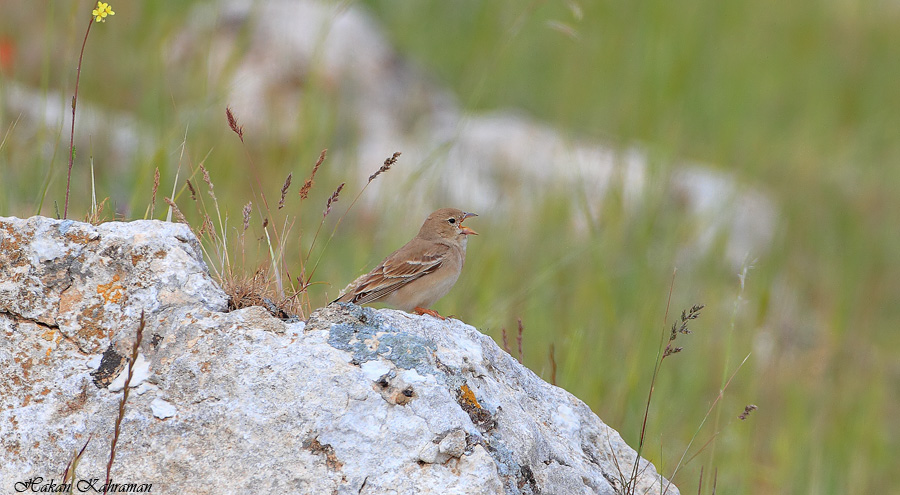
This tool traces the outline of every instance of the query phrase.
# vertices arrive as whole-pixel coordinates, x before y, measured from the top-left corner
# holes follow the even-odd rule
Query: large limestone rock
[[[103,482],[130,353],[143,310],[146,318],[111,475],[114,483],[152,484],[153,493],[258,493],[615,494],[631,472],[636,454],[581,401],[560,388],[545,383],[474,328],[461,322],[342,304],[317,310],[307,322],[285,323],[259,307],[224,313],[226,297],[207,274],[196,239],[185,226],[160,222],[107,223],[98,226],[36,217],[26,220],[0,217],[0,453],[0,490],[8,494],[26,486],[33,491],[57,483],[74,452],[87,444],[75,477],[99,487]],[[646,460],[640,460],[637,493],[659,493],[667,483]]]

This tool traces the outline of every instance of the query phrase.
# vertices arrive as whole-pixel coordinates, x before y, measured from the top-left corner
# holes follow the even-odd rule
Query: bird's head
[[[477,235],[477,232],[462,224],[465,219],[477,215],[473,213],[464,212],[454,208],[442,208],[429,215],[419,232],[419,236],[432,239],[440,238],[449,239],[464,239],[469,235]]]

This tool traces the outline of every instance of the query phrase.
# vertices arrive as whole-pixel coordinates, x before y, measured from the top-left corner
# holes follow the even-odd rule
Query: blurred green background
[[[638,144],[652,151],[652,185],[637,213],[624,214],[621,193],[607,196],[600,219],[587,236],[574,232],[569,219],[586,213],[562,193],[536,198],[538,214],[524,228],[485,212],[468,223],[483,234],[470,242],[466,269],[455,289],[435,306],[443,314],[454,314],[500,341],[502,327],[514,335],[518,316],[524,323],[524,364],[550,381],[550,345],[555,348],[556,382],[583,400],[632,445],[637,444],[654,361],[663,334],[681,310],[697,302],[707,304],[691,335],[678,337],[685,351],[665,360],[654,392],[644,455],[669,477],[696,432],[696,437],[675,480],[684,493],[694,493],[704,467],[703,493],[710,493],[714,470],[719,493],[900,493],[900,224],[900,6],[892,2],[616,1],[424,1],[371,0],[359,3],[377,18],[399,51],[453,91],[468,112],[515,106],[580,138],[624,148]],[[240,208],[254,197],[247,181],[250,155],[272,204],[287,172],[294,172],[294,189],[306,178],[322,147],[332,151],[292,232],[307,250],[325,200],[340,181],[350,182],[323,230],[325,238],[362,185],[340,149],[352,146],[340,132],[338,99],[325,80],[310,79],[294,139],[287,146],[265,130],[245,129],[246,151],[224,123],[225,89],[211,79],[203,58],[171,67],[164,59],[197,2],[168,0],[155,2],[114,2],[115,18],[92,28],[86,51],[78,102],[135,119],[156,147],[113,164],[108,157],[115,144],[108,135],[92,135],[90,149],[78,148],[69,218],[83,219],[90,207],[90,156],[94,157],[98,199],[112,197],[112,208],[126,219],[145,218],[155,168],[161,169],[160,196],[170,196],[178,173],[179,204],[196,227],[201,220],[184,189],[184,179],[204,159],[231,227],[240,226]],[[706,162],[773,196],[780,221],[771,249],[749,261],[743,287],[735,268],[722,260],[723,243],[685,264],[680,254],[697,232],[691,218],[661,191],[673,162]],[[9,93],[14,82],[47,94],[56,111],[68,112],[77,61],[91,2],[8,2],[0,19],[0,91]],[[6,104],[0,103],[0,215],[53,215],[65,198],[67,128],[36,131]],[[348,213],[324,253],[310,295],[313,308],[410,237],[426,214],[381,215],[359,208]],[[257,222],[244,248],[233,247],[232,261],[250,274],[266,257],[257,253]],[[400,180],[423,158],[405,157],[379,180]],[[729,375],[750,354],[699,433],[697,429]],[[736,417],[750,402],[760,408],[744,422]],[[667,301],[674,268],[678,271],[667,321]],[[293,243],[287,261],[296,263],[298,247]],[[373,172],[385,157],[371,157]],[[166,216],[158,201],[154,219]]]

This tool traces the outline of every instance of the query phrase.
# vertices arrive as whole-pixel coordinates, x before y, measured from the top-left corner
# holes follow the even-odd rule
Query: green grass
[[[716,441],[681,471],[676,480],[684,493],[695,492],[701,464],[705,466],[704,493],[709,493],[712,468],[717,468],[719,493],[896,493],[895,463],[900,454],[900,358],[900,195],[899,91],[900,9],[873,2],[610,2],[580,2],[580,19],[562,2],[464,2],[372,0],[366,2],[398,49],[454,90],[468,111],[519,107],[575,136],[621,146],[644,145],[660,158],[652,170],[654,184],[662,184],[673,160],[696,161],[734,173],[739,180],[770,193],[780,209],[778,231],[769,252],[759,254],[742,292],[734,268],[721,261],[721,248],[687,262],[678,256],[690,244],[696,225],[659,185],[651,186],[646,204],[626,214],[618,195],[611,193],[588,234],[575,232],[567,218],[586,214],[561,191],[539,199],[540,215],[520,224],[481,211],[471,225],[483,234],[470,242],[468,264],[456,288],[435,309],[456,315],[497,339],[521,317],[525,326],[525,364],[549,380],[549,344],[555,344],[559,384],[579,397],[635,446],[660,336],[683,307],[708,304],[692,335],[678,338],[685,351],[665,361],[654,395],[644,453],[668,476],[726,378],[748,353],[752,353],[697,439],[689,457],[717,431]],[[189,169],[204,159],[234,228],[240,224],[240,208],[250,199],[245,152],[224,122],[225,91],[209,80],[204,53],[189,54],[188,61],[171,67],[164,61],[190,10],[190,1],[114,4],[115,18],[92,29],[85,56],[78,111],[91,104],[135,116],[157,147],[113,163],[107,136],[91,136],[100,198],[107,196],[128,219],[144,216],[155,167],[162,171],[161,195],[169,195],[181,160],[180,188]],[[339,132],[337,97],[323,81],[311,80],[294,142],[280,145],[270,129],[244,129],[268,199],[274,203],[284,177],[293,170],[296,190],[324,146],[332,150],[302,215],[306,247],[328,194],[356,167],[337,152],[350,146]],[[64,94],[56,104],[67,109],[88,2],[7,5],[0,31],[17,45],[16,65],[0,74],[0,92],[9,80]],[[0,136],[10,134],[0,151],[4,187],[0,188],[0,215],[36,214],[47,175],[51,179],[41,214],[54,216],[53,201],[64,200],[66,130],[31,130],[0,105]],[[350,212],[328,249],[316,278],[331,283],[310,289],[316,305],[415,233],[406,214],[370,216],[360,208]],[[89,210],[87,148],[78,151],[70,218],[80,218]],[[322,231],[327,234],[361,185],[350,183]],[[399,165],[377,180],[403,180],[417,158],[402,156]],[[668,322],[664,316],[673,267],[679,267]],[[735,418],[749,402],[761,407],[744,423]],[[197,219],[186,193],[177,199],[192,221]],[[256,268],[255,241],[249,241],[248,270]],[[371,157],[373,172],[385,157]]]

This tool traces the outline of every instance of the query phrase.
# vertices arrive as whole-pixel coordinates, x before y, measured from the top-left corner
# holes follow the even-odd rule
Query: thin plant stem
[[[397,159],[401,153],[396,151],[392,156],[385,161],[383,166],[371,176],[344,212],[338,219],[331,233],[326,241],[324,246],[321,250],[311,271],[306,280],[311,280],[315,273],[318,266],[321,261],[328,246],[335,235],[344,218],[357,202],[370,184],[382,173],[387,171],[391,166],[395,164]],[[306,256],[306,263],[311,255],[321,227],[320,223]],[[324,216],[322,222],[324,224]]]
[[[78,62],[74,95],[72,99],[72,115],[70,139],[70,144],[68,162],[68,167],[66,192],[63,219],[67,219],[67,214],[69,199],[71,174],[73,165],[75,151],[74,144],[74,134],[76,107],[83,56],[90,29],[94,22],[94,16],[92,16],[85,34]]]
[[[255,197],[260,197],[264,212],[264,218],[271,218],[273,214],[266,198],[256,165],[243,139],[242,126],[238,126],[230,109],[226,109],[226,114],[229,120],[229,124],[241,140],[242,148],[250,166],[251,174],[256,183],[259,190],[258,194],[252,182],[250,183],[251,191]],[[264,221],[264,233],[269,253],[271,266],[274,273],[277,291],[280,297],[284,298],[284,285],[282,275],[278,265],[284,265],[277,257],[268,230],[268,226]],[[275,239],[275,245],[283,245],[280,234],[276,226],[273,230]],[[282,256],[284,254],[279,250]]]
[[[749,352],[739,365],[738,365],[719,392],[715,399],[710,406],[702,421],[698,426],[684,451],[671,476],[669,476],[666,486],[662,493],[664,495],[673,481],[679,470],[685,462],[684,461],[686,456],[697,436],[720,400],[729,386],[732,381],[751,355]],[[715,432],[713,438],[717,436],[718,432]],[[710,444],[708,442],[703,448]]]
[[[725,350],[724,363],[722,371],[722,383],[725,387],[728,370],[732,356],[734,341],[735,330],[738,313],[744,302],[744,296],[745,286],[749,270],[753,268],[753,262],[749,258],[744,260],[741,271],[738,275],[740,286],[737,296],[734,302],[731,316],[729,332],[727,334]],[[721,408],[716,413],[714,420],[714,430],[718,431],[720,422]],[[712,439],[712,444],[710,454],[710,459],[715,459],[716,444],[715,435]]]
[[[636,452],[636,459],[633,468],[631,480],[636,480],[638,472],[642,450],[645,438],[647,422],[649,415],[649,410],[656,381],[662,362],[666,358],[662,353],[664,337],[661,337],[661,341],[659,345],[647,400],[645,404],[645,408],[639,440],[638,448]],[[677,269],[673,269],[672,278],[670,286],[664,318],[664,322],[667,321],[672,297]]]
[[[139,325],[137,329],[134,343],[131,350],[131,361],[129,364],[123,391],[123,396],[119,404],[118,413],[116,417],[113,436],[110,449],[110,454],[106,469],[106,481],[103,492],[105,494],[109,488],[110,480],[111,470],[115,457],[117,444],[120,434],[121,424],[125,414],[125,409],[126,403],[129,397],[130,384],[133,377],[146,322],[144,312],[142,309]]]

